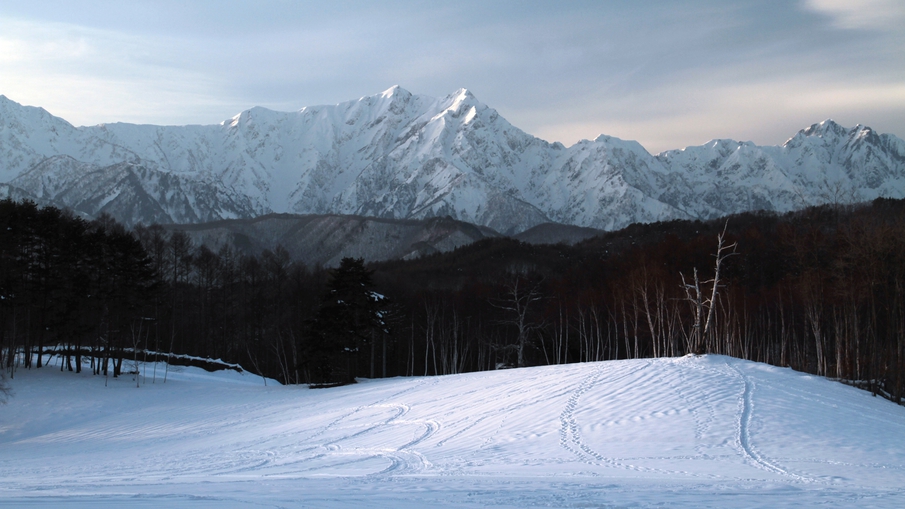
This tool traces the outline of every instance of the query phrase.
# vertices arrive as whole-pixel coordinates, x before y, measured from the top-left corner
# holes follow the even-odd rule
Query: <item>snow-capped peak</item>
[[[378,95],[384,98],[389,98],[394,96],[395,94],[400,93],[407,95],[411,95],[409,92],[398,85],[394,85]],[[363,99],[368,98],[367,97],[361,98]]]
[[[449,96],[454,98],[454,101],[458,102],[462,102],[470,99],[474,101],[475,97],[471,91],[465,88],[460,88]]]
[[[800,132],[806,136],[824,137],[828,135],[842,135],[845,133],[846,129],[831,119],[827,119],[817,124],[814,124],[805,129]]]

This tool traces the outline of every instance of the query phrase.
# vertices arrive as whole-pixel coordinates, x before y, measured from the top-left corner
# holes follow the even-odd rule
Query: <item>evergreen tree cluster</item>
[[[0,365],[12,374],[20,357],[24,367],[42,367],[44,355],[35,355],[49,350],[63,354],[67,368],[81,371],[81,354],[90,350],[90,366],[97,373],[107,373],[111,368],[116,376],[122,370],[122,351],[131,340],[132,331],[142,320],[142,313],[155,289],[156,279],[145,250],[133,235],[107,216],[88,222],[51,207],[40,209],[30,202],[0,201]]]

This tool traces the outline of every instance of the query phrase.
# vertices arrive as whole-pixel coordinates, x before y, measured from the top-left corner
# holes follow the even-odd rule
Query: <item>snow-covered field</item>
[[[262,378],[230,372],[208,373],[191,367],[170,372],[168,382],[142,380],[141,388],[128,376],[118,380],[62,372],[58,369],[20,370],[11,384],[16,395],[0,411],[0,507],[120,507],[251,508],[287,507],[563,507],[586,508],[641,507],[859,507],[905,508],[905,408],[841,384],[783,369],[715,355],[544,367],[429,378],[404,378],[364,381],[354,386],[322,390],[264,384]]]

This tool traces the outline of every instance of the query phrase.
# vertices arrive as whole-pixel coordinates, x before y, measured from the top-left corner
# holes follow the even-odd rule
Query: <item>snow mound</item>
[[[114,381],[44,369],[18,372],[11,385],[16,395],[0,413],[0,506],[14,506],[249,507],[653,507],[905,507],[905,408],[842,384],[776,367],[719,356],[687,357],[672,359],[647,359],[542,367],[439,377],[365,380],[356,385],[324,390],[267,384],[260,378],[228,371],[212,373],[184,367],[153,383],[124,378]]]

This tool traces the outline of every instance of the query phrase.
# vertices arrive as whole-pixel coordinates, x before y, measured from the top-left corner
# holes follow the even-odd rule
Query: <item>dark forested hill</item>
[[[486,238],[448,252],[371,264],[348,257],[335,269],[305,266],[280,247],[244,255],[225,245],[215,251],[205,245],[194,246],[186,233],[153,226],[130,233],[110,221],[85,222],[50,209],[6,201],[2,203],[0,283],[0,358],[7,371],[28,360],[28,351],[67,356],[82,355],[97,367],[128,354],[130,348],[210,357],[236,362],[286,382],[329,382],[333,378],[442,374],[517,366],[713,352],[770,363],[847,381],[899,401],[905,392],[905,200],[880,199],[860,205],[815,207],[788,214],[746,213],[710,221],[673,221],[631,226],[571,244],[530,244],[509,238]],[[337,297],[337,288],[356,288],[355,297]]]

